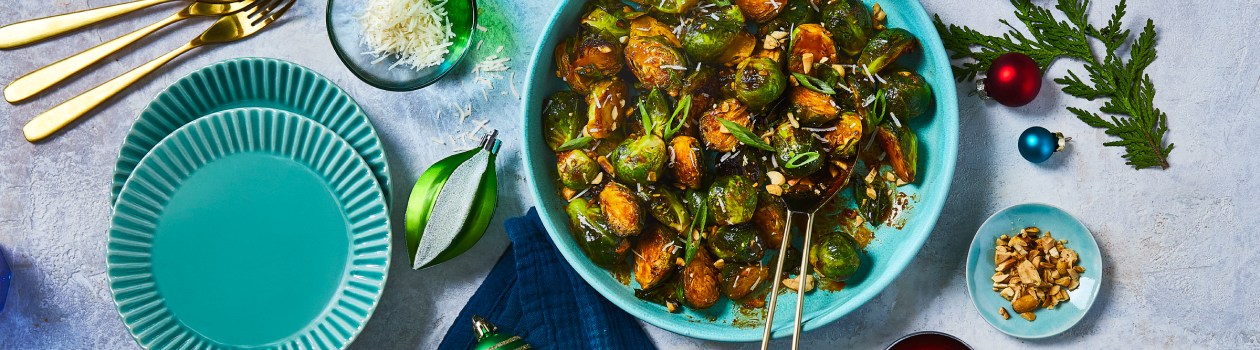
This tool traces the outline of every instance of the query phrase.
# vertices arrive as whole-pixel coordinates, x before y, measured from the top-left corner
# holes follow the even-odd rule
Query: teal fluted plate
[[[901,188],[909,198],[918,198],[900,215],[908,220],[901,230],[884,226],[875,232],[875,239],[867,247],[863,266],[841,291],[817,290],[807,295],[803,307],[803,329],[807,331],[825,326],[856,310],[881,292],[907,268],[930,235],[945,203],[953,176],[957,156],[959,121],[955,84],[949,59],[931,19],[916,0],[880,0],[880,4],[887,14],[888,27],[907,29],[920,40],[921,50],[898,62],[923,76],[933,90],[935,108],[911,123],[919,139],[919,181]],[[685,336],[718,341],[760,341],[763,333],[764,309],[748,311],[735,309],[735,303],[725,298],[709,309],[671,313],[662,306],[636,298],[633,293],[638,283],[623,284],[607,271],[591,262],[580,249],[572,237],[564,207],[566,202],[558,196],[556,158],[542,137],[542,108],[546,97],[567,87],[556,77],[553,53],[556,45],[579,29],[584,0],[562,0],[541,35],[530,66],[522,112],[524,151],[527,177],[545,227],[565,259],[591,286],[616,305],[645,322]],[[795,294],[789,293],[779,298],[772,335],[777,338],[792,335],[796,303]],[[866,312],[888,312],[884,310],[867,308]],[[865,5],[872,6],[876,0],[864,0]]]
[[[973,302],[981,316],[991,325],[1001,331],[1014,337],[1030,339],[1051,337],[1068,330],[1084,317],[1096,299],[1103,281],[1101,252],[1090,231],[1079,221],[1064,210],[1047,204],[1031,203],[1012,206],[993,214],[981,225],[972,241],[967,258],[967,288]],[[1011,303],[992,290],[993,280],[996,264],[994,260],[996,239],[1005,234],[1013,236],[1028,226],[1036,226],[1043,232],[1049,232],[1055,239],[1069,241],[1064,246],[1078,252],[1080,264],[1086,270],[1080,274],[1080,284],[1076,290],[1068,291],[1069,301],[1059,304],[1054,310],[1044,309],[1035,310],[1035,321],[1029,322],[1012,311]],[[1004,306],[1010,314],[1010,319],[1003,319],[997,311]]]
[[[248,108],[218,112],[187,124],[156,145],[139,164],[123,188],[114,209],[107,245],[107,275],[114,301],[127,328],[142,347],[151,349],[282,348],[344,348],[354,340],[374,311],[384,287],[389,264],[391,238],[388,211],[381,189],[370,169],[351,146],[326,127],[299,115],[275,110]]]
[[[368,164],[385,194],[386,202],[390,202],[392,185],[386,156],[376,132],[368,118],[353,99],[332,82],[314,71],[292,62],[267,58],[237,58],[219,62],[200,69],[180,79],[157,95],[141,113],[124,140],[116,166],[112,186],[112,199],[116,202],[120,190],[140,160],[162,139],[185,124],[211,113],[241,107],[264,107],[292,112],[317,122],[330,129],[351,145]]]

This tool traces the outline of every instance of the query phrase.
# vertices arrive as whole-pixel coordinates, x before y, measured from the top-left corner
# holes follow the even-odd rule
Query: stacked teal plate
[[[375,310],[386,281],[391,247],[388,201],[389,176],[379,139],[361,110],[331,82],[296,64],[268,59],[239,59],[217,63],[185,77],[162,93],[138,119],[122,148],[115,180],[115,202],[107,250],[107,270],[110,287],[122,319],[138,343],[145,348],[344,348],[352,342]]]

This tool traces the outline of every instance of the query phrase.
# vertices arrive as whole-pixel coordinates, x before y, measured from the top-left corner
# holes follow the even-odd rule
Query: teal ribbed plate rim
[[[389,265],[391,237],[388,210],[378,183],[368,167],[351,146],[326,127],[296,114],[271,109],[241,108],[212,114],[185,125],[160,142],[138,165],[129,181],[123,186],[112,216],[106,255],[109,286],[120,315],[133,337],[143,348],[344,348],[354,340],[374,311],[385,285]],[[162,282],[153,263],[164,258],[151,254],[165,242],[158,237],[164,216],[181,214],[163,211],[185,183],[199,170],[245,153],[257,153],[287,161],[320,177],[341,212],[347,230],[345,267],[335,289],[318,315],[295,332],[265,344],[221,344],[190,327],[170,308],[169,295],[162,295]],[[267,289],[265,285],[241,287]],[[233,251],[222,252],[227,259]]]
[[[861,280],[838,291],[816,291],[806,296],[803,311],[803,330],[809,331],[823,327],[853,312],[882,312],[871,308],[859,309],[890,285],[911,263],[929,237],[946,201],[956,165],[959,123],[956,89],[949,58],[929,15],[916,0],[880,0],[880,5],[887,14],[888,27],[907,29],[920,40],[922,50],[916,52],[909,68],[924,76],[934,92],[935,110],[911,122],[920,140],[919,181],[901,188],[920,200],[911,204],[913,208],[901,213],[909,218],[903,229],[881,228],[866,249],[868,258],[853,279]],[[522,123],[523,157],[530,189],[538,203],[538,210],[552,240],[569,264],[595,289],[614,304],[643,321],[681,335],[702,339],[733,342],[761,341],[763,330],[760,319],[733,309],[730,300],[724,299],[708,310],[686,310],[673,314],[662,306],[636,298],[632,287],[621,283],[608,272],[592,263],[579,248],[572,237],[564,207],[566,202],[557,196],[556,157],[542,139],[541,113],[544,100],[554,92],[565,89],[563,81],[556,77],[553,56],[555,44],[578,30],[584,0],[562,0],[540,36],[528,73],[522,106]],[[794,293],[779,298],[772,335],[776,338],[791,336],[796,302]],[[869,8],[876,0],[862,0]]]
[[[113,201],[117,201],[119,193],[138,162],[160,141],[175,130],[196,119],[215,112],[242,107],[265,107],[291,112],[313,120],[334,131],[336,135],[347,141],[368,164],[382,188],[387,203],[391,203],[391,182],[387,159],[377,133],[366,115],[354,100],[331,81],[312,70],[292,62],[268,58],[237,58],[218,62],[202,68],[178,80],[156,96],[140,114],[125,138],[116,164],[111,192]]]

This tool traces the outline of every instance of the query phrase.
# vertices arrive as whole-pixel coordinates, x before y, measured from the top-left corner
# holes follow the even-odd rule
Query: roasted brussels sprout
[[[577,47],[579,40],[578,36],[573,36],[566,39],[555,47],[554,54],[554,58],[557,69],[556,76],[566,82],[573,91],[584,94],[589,92],[593,84],[603,77],[585,76],[581,75],[575,68],[573,61],[576,54]]]
[[[618,38],[629,34],[629,23],[623,19],[601,8],[595,7],[585,14],[581,21],[582,24],[591,31],[601,36],[614,40]]]
[[[841,109],[832,98],[831,96],[823,93],[811,90],[802,86],[795,86],[788,93],[789,111],[792,115],[802,126],[811,127],[819,127],[839,117],[841,113]]]
[[[691,216],[681,198],[677,193],[670,189],[662,186],[659,186],[637,193],[641,200],[648,208],[649,213],[660,223],[676,232],[685,232],[691,220]]]
[[[781,11],[777,16],[761,25],[759,30],[761,36],[771,35],[773,32],[780,31],[785,33],[790,33],[794,27],[807,23],[812,23],[816,21],[817,11],[814,6],[809,0],[787,0]]]
[[[733,300],[743,300],[756,295],[756,292],[766,286],[769,286],[769,269],[763,265],[757,264],[740,264],[728,263],[721,269],[722,283],[722,293]]]
[[[673,47],[677,48],[681,48],[681,43],[671,27],[651,16],[643,15],[630,20],[630,26],[629,37],[658,37],[664,40]]]
[[[755,183],[740,175],[727,175],[717,178],[710,186],[708,200],[708,206],[709,214],[717,224],[726,225],[734,225],[743,223],[751,220],[757,205],[757,196],[758,190]]]
[[[786,0],[736,0],[734,1],[744,15],[749,19],[756,22],[766,22],[776,17],[781,12],[788,1]]]
[[[651,134],[625,140],[621,143],[613,153],[611,159],[616,178],[626,183],[645,185],[655,183],[664,170],[665,161],[667,150],[665,143],[660,137]]]
[[[865,45],[857,62],[859,66],[866,67],[872,75],[878,73],[891,64],[902,54],[915,49],[918,45],[918,41],[909,31],[899,28],[890,28],[880,32]]]
[[[835,63],[837,58],[835,45],[829,32],[820,25],[816,24],[803,24],[796,27],[792,33],[788,59],[788,69],[792,72],[806,74],[811,74],[818,63]]]
[[[886,80],[884,86],[888,112],[898,118],[903,122],[908,122],[926,113],[934,103],[930,87],[922,76],[910,71],[898,70],[884,76]]]
[[[722,118],[746,127],[751,127],[750,116],[745,106],[736,99],[726,99],[713,108],[706,111],[700,120],[700,130],[707,148],[720,152],[732,152],[740,142],[728,132],[723,132],[724,129],[718,119]]]
[[[782,198],[763,191],[759,191],[757,208],[754,213],[753,224],[765,243],[766,248],[772,249],[776,249],[780,248],[786,224],[787,210]]]
[[[736,97],[747,106],[754,109],[766,106],[778,99],[787,85],[787,81],[776,62],[767,58],[749,58],[738,65],[734,83],[734,89]]]
[[[857,204],[857,212],[867,222],[876,227],[880,226],[891,215],[893,203],[896,193],[896,184],[882,176],[877,169],[872,169],[863,175],[855,170],[854,178],[850,181],[854,199]]]
[[[693,258],[684,268],[682,272],[683,282],[683,305],[696,309],[706,309],[713,306],[721,296],[719,288],[719,272],[713,265],[714,260],[705,249],[699,249]]]
[[[686,190],[682,198],[687,208],[688,212],[692,214],[692,218],[703,217],[704,221],[696,224],[697,229],[713,224],[713,215],[708,212],[708,192],[697,190]]]
[[[877,140],[887,155],[886,161],[893,169],[897,177],[903,182],[910,183],[915,181],[917,170],[917,136],[907,127],[890,126],[886,124],[880,126],[877,132]]]
[[[597,139],[609,138],[617,128],[626,100],[626,84],[617,78],[596,83],[592,88],[587,97],[588,110],[587,115],[587,122],[585,128],[586,134]]]
[[[735,38],[715,60],[719,63],[728,66],[733,66],[742,62],[746,59],[752,56],[757,46],[757,39],[749,32],[741,31],[736,34]]]
[[[710,61],[722,53],[735,39],[738,33],[744,29],[744,17],[737,6],[733,5],[722,6],[716,5],[714,6],[701,8],[691,20],[687,22],[683,30],[681,40],[685,51],[690,56],[703,61]]]
[[[640,101],[636,104],[635,111],[640,118],[631,118],[626,123],[629,131],[634,135],[640,135],[651,134],[659,137],[663,136],[671,111],[670,104],[661,90],[652,90],[651,92],[640,96]],[[648,127],[652,127],[652,130],[644,130]]]
[[[820,15],[821,23],[831,34],[840,51],[850,56],[858,56],[866,44],[875,33],[870,13],[866,6],[857,0],[836,0],[822,8]]]
[[[788,121],[784,121],[777,126],[771,136],[771,145],[776,149],[775,156],[783,175],[789,178],[800,178],[808,176],[821,169],[825,161],[825,156],[818,142],[810,132],[794,126]]]
[[[641,289],[652,289],[668,278],[676,268],[675,261],[683,254],[683,246],[675,234],[658,226],[646,230],[642,235],[638,237],[634,245],[634,280],[639,283]]]
[[[543,107],[543,127],[544,139],[549,147],[554,151],[566,142],[581,137],[582,129],[586,121],[584,113],[586,108],[582,95],[571,91],[560,91],[548,98]]]
[[[824,278],[837,282],[844,281],[855,273],[860,266],[860,257],[855,241],[843,232],[836,232],[821,237],[810,246],[809,260],[815,271]]]
[[[711,235],[706,237],[705,241],[710,251],[718,258],[728,262],[749,263],[761,261],[764,251],[764,242],[752,225],[746,224],[721,226]]]
[[[623,49],[617,38],[608,38],[589,32],[581,33],[572,55],[572,68],[576,74],[592,78],[596,80],[614,77],[623,69],[622,53]]]
[[[616,182],[608,181],[599,195],[600,204],[611,232],[620,236],[634,236],[640,233],[644,224],[643,212],[639,205],[633,192],[628,188]]]
[[[689,136],[675,136],[671,141],[669,147],[669,154],[671,157],[668,163],[673,173],[675,180],[685,189],[699,189],[703,173],[703,155],[698,140]]]
[[[686,71],[687,62],[682,53],[668,43],[665,39],[658,37],[635,36],[628,39],[625,49],[625,58],[628,63],[630,70],[639,80],[645,89],[662,89],[673,95],[677,95],[682,86]]]
[[[829,158],[833,160],[838,160],[853,159],[857,154],[859,143],[863,134],[863,124],[860,116],[852,112],[843,112],[840,119],[834,125],[834,129],[825,133],[823,136],[826,141],[828,147],[830,147]]]
[[[610,267],[624,261],[631,244],[623,237],[617,236],[610,231],[599,207],[589,203],[583,198],[576,198],[569,202],[566,208],[573,234],[579,246],[593,262],[602,267]]]
[[[585,189],[590,186],[600,172],[600,166],[582,150],[572,150],[559,153],[557,167],[558,173],[562,184],[570,189],[579,190]]]

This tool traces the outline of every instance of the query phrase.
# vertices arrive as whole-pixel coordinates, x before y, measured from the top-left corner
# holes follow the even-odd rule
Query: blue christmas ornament
[[[1031,127],[1024,131],[1019,138],[1018,149],[1021,155],[1027,160],[1034,163],[1040,163],[1050,158],[1053,153],[1063,149],[1066,143],[1069,139],[1064,137],[1061,133],[1054,133],[1042,127]]]
[[[7,297],[8,291],[12,277],[11,271],[4,254],[3,249],[0,249],[0,311],[3,311]]]

